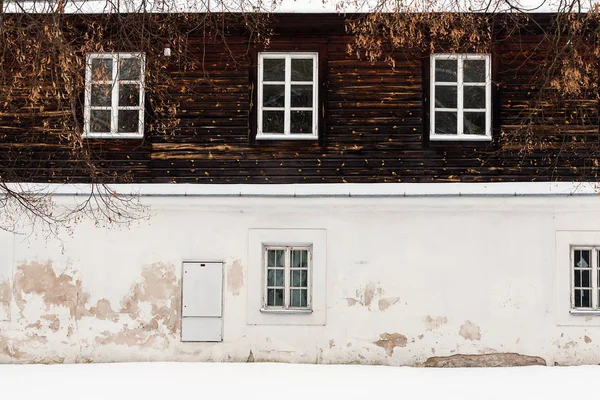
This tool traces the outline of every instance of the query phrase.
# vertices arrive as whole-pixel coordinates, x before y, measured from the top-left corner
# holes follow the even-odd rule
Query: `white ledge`
[[[277,309],[261,308],[260,311],[262,313],[284,314],[312,314],[313,311],[309,309]]]
[[[370,183],[288,184],[115,184],[104,187],[84,184],[11,183],[6,185],[12,191],[42,196],[49,194],[56,196],[88,196],[92,193],[98,195],[130,195],[167,197],[172,196],[209,197],[462,197],[554,196],[600,196],[600,184],[593,182],[572,183],[568,182],[557,183],[543,182],[518,182],[516,183]]]
[[[600,310],[585,310],[577,309],[573,309],[568,312],[572,315],[589,315],[587,316],[594,315],[600,315]]]

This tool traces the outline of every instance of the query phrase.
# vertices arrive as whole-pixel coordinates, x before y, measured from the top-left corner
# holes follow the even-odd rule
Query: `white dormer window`
[[[288,52],[286,53],[259,53],[258,64],[258,75],[257,140],[270,139],[318,139],[318,54],[306,52]]]
[[[144,130],[144,70],[145,58],[143,53],[97,53],[88,55],[86,61],[86,80],[84,122],[84,136],[88,138],[113,138],[117,139],[136,138],[143,138]]]
[[[430,140],[491,140],[492,136],[491,103],[491,75],[490,56],[477,54],[459,54],[455,55],[441,54],[431,55],[430,72],[431,79],[430,92]]]

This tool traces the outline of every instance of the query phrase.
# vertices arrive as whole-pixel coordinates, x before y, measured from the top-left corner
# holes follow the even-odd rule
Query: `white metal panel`
[[[182,320],[182,335],[181,340],[184,342],[218,342],[222,341],[222,318],[218,317],[184,317]]]
[[[223,264],[216,262],[183,262],[183,306],[182,317],[222,317],[222,286]]]

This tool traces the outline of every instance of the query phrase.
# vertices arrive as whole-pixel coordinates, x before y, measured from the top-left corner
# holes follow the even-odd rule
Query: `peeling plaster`
[[[20,310],[22,318],[26,302],[24,298],[24,294],[32,294],[42,296],[46,309],[52,306],[60,306],[65,307],[69,310],[71,317],[77,320],[88,314],[85,308],[85,304],[88,296],[82,289],[80,280],[63,273],[57,275],[52,266],[52,262],[49,261],[45,263],[32,262],[19,265],[14,279],[13,290],[15,301]]]
[[[351,307],[357,304],[366,307],[370,310],[376,296],[378,299],[377,303],[379,311],[385,311],[390,307],[399,302],[399,297],[383,297],[385,291],[374,282],[370,282],[363,288],[357,289],[355,293],[355,297],[345,297],[348,307]]]
[[[439,357],[433,357],[429,358],[423,363],[418,366],[427,367],[452,367],[456,368],[473,367],[506,367],[523,366],[540,365],[545,366],[546,362],[543,358],[539,357],[525,355],[514,353],[492,353],[490,354],[456,354],[451,356]]]
[[[381,333],[380,336],[380,340],[374,342],[374,344],[385,349],[387,355],[392,356],[395,347],[405,347],[408,341],[407,337],[401,334],[397,333]]]
[[[227,275],[227,284],[228,290],[235,296],[239,296],[240,290],[243,286],[244,282],[243,267],[240,260],[235,260],[229,268]]]
[[[592,341],[592,340],[589,336],[585,335],[584,338],[584,342],[587,343],[591,343]]]
[[[380,311],[384,311],[388,309],[391,306],[395,304],[399,301],[399,297],[391,297],[387,298],[383,298],[378,301],[378,306]]]
[[[459,333],[464,339],[473,341],[476,340],[481,340],[481,331],[480,327],[471,322],[467,320],[460,328]]]
[[[0,321],[6,320],[10,320],[10,305],[12,297],[12,290],[10,282],[7,280],[0,283]]]
[[[437,329],[441,326],[448,323],[447,317],[444,316],[432,317],[428,314],[423,320],[427,331],[432,331]]]

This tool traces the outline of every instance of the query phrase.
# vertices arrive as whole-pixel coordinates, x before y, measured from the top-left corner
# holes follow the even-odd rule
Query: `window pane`
[[[291,253],[291,267],[294,268],[307,268],[307,250],[292,250]]]
[[[119,61],[119,80],[140,80],[141,64],[141,59],[137,57],[131,58],[121,58]]]
[[[313,85],[291,85],[291,107],[313,107]]]
[[[279,133],[284,134],[284,111],[263,111],[263,133]]]
[[[581,287],[581,270],[575,270],[574,273],[574,287]],[[599,278],[600,280],[600,277]]]
[[[138,132],[139,126],[139,110],[119,110],[118,119],[118,132],[121,133],[130,132],[128,133]]]
[[[284,282],[285,278],[284,275],[285,271],[282,269],[278,269],[277,271],[276,269],[276,274],[275,285],[278,286],[284,286]]]
[[[313,81],[313,59],[291,59],[291,66],[292,69],[291,74],[291,81]]]
[[[591,290],[575,290],[576,294],[575,298],[576,302],[576,307],[584,307],[588,308],[591,307]],[[580,292],[580,294],[578,297],[576,292]],[[579,296],[579,306],[578,304],[577,306],[577,302]]]
[[[285,85],[263,85],[263,106],[268,107],[284,107],[285,103]]]
[[[485,135],[485,127],[486,123],[485,119],[485,112],[464,112],[463,123],[464,127],[463,133],[466,134],[481,135]]]
[[[486,62],[485,60],[463,60],[463,72],[464,82],[486,82],[486,70],[485,66]]]
[[[275,286],[275,280],[276,270],[272,269],[268,269],[267,272],[267,286]]]
[[[284,289],[274,289],[274,301],[273,305],[276,306],[283,306],[284,304]]]
[[[119,106],[139,106],[140,102],[140,89],[138,84],[120,84],[119,91]]]
[[[457,112],[445,112],[435,111],[435,134],[457,134]]]
[[[457,86],[435,86],[435,108],[457,108]]]
[[[308,270],[300,270],[299,273],[299,282],[298,287],[307,287],[308,285]]]
[[[112,85],[102,84],[97,85],[91,85],[91,106],[111,106],[111,93]]]
[[[591,269],[589,269],[581,271],[581,287],[591,287]]]
[[[106,133],[111,131],[111,110],[91,110],[90,127],[90,132],[102,132]]]
[[[308,290],[306,289],[304,289],[300,291],[300,306],[302,307],[306,307],[308,306],[307,302]]]
[[[574,253],[575,257],[574,258],[574,267],[577,268],[590,268],[590,250],[575,250]]]
[[[284,268],[284,250],[276,249],[274,250],[268,250],[267,255],[267,268]]]
[[[435,82],[457,82],[457,60],[441,60],[437,59],[439,60],[435,60]]]
[[[263,59],[263,81],[285,81],[285,59]]]
[[[284,303],[283,300],[284,289],[268,289],[267,292],[267,306],[283,306]]]
[[[290,306],[293,307],[301,307],[301,290],[296,289],[292,289],[291,291],[290,289]]]
[[[270,287],[280,286],[284,286],[284,270],[282,269],[268,269],[267,272],[267,286]]]
[[[463,105],[465,109],[473,108],[486,109],[486,88],[481,86],[464,86],[464,92]]]
[[[293,287],[299,287],[300,285],[300,270],[292,270],[291,273],[290,282],[290,286]]]
[[[112,59],[100,59],[96,58],[91,60],[92,81],[101,81],[112,80]]]
[[[312,134],[312,115],[313,115],[312,111],[291,111],[291,133],[302,134]]]

